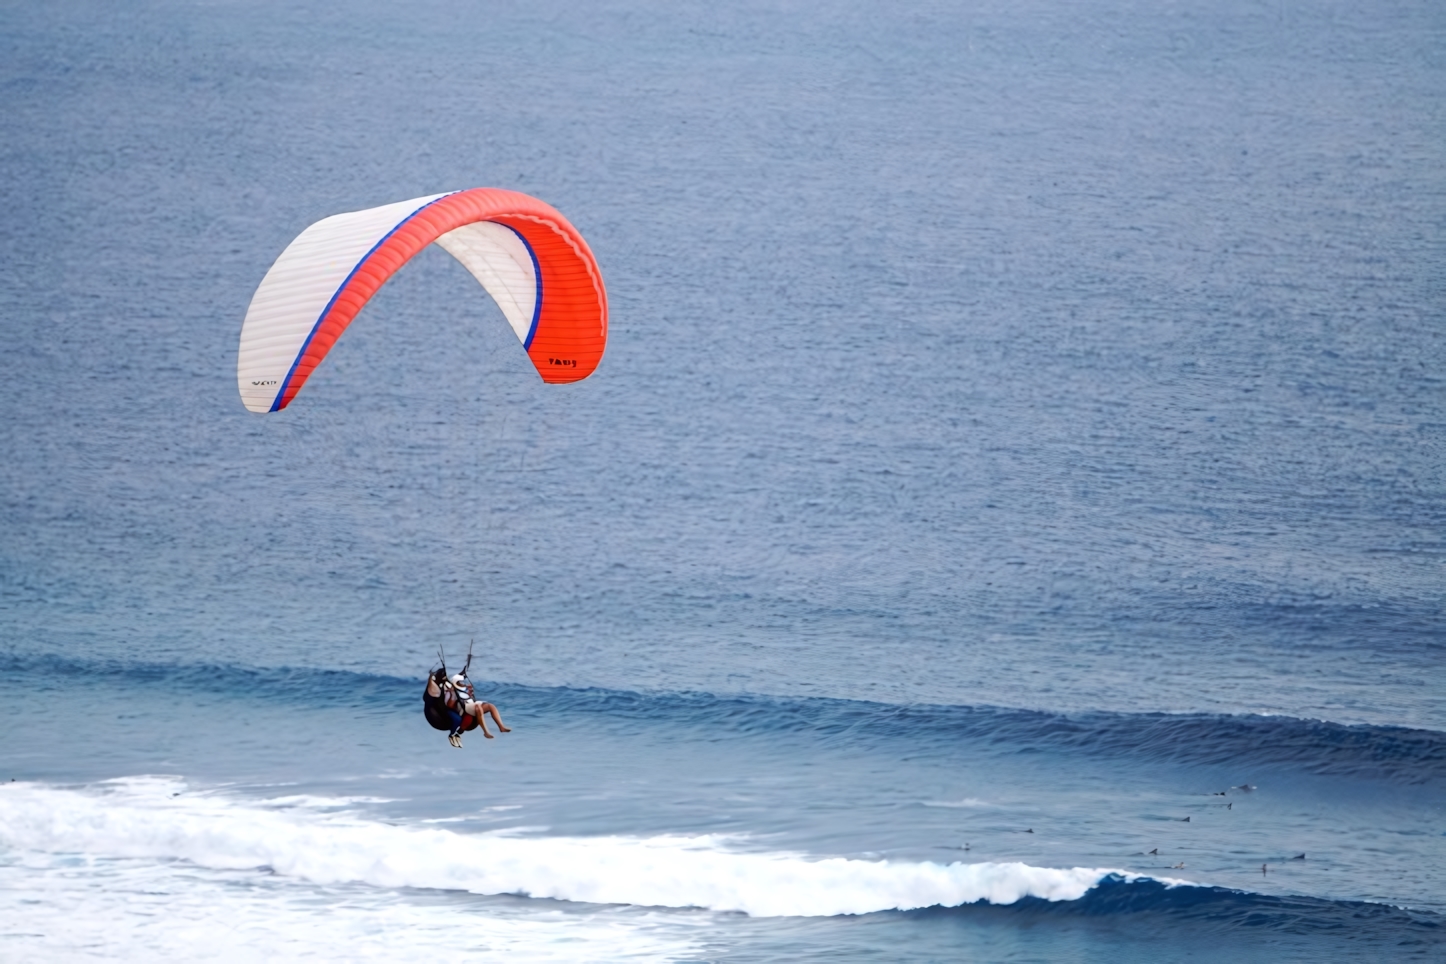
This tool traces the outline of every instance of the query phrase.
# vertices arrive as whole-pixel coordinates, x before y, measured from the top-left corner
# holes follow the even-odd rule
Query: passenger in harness
[[[512,731],[502,723],[497,708],[490,702],[476,700],[474,687],[470,680],[459,673],[451,678],[451,685],[464,719],[468,718],[475,719],[477,725],[486,739],[494,739],[493,735],[487,729],[485,721],[486,714],[491,716],[499,731],[504,733]],[[455,746],[461,746],[460,732],[456,738]]]
[[[424,714],[429,724],[435,728],[449,731],[448,742],[457,749],[462,747],[461,734],[467,730],[480,727],[485,738],[494,739],[485,724],[485,717],[490,714],[500,732],[511,732],[501,721],[497,708],[490,702],[476,700],[474,686],[466,676],[471,660],[470,649],[467,663],[462,673],[448,677],[443,656],[441,666],[429,675],[424,693]]]

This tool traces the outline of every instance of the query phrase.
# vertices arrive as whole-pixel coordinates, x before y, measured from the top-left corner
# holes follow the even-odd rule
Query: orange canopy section
[[[332,216],[312,224],[291,243],[272,266],[254,294],[241,333],[237,383],[246,408],[260,413],[286,408],[353,319],[384,283],[423,248],[434,241],[459,260],[495,300],[545,382],[564,383],[584,379],[596,369],[604,352],[607,333],[607,299],[600,271],[583,237],[554,207],[527,195],[502,189],[478,188]]]

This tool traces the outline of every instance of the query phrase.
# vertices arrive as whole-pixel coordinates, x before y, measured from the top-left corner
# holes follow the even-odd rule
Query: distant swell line
[[[880,704],[832,699],[781,700],[768,697],[720,697],[697,694],[640,694],[598,690],[542,690],[537,695],[569,710],[644,718],[664,716],[747,732],[809,731],[852,744],[907,741],[915,748],[971,743],[1003,754],[1060,753],[1122,756],[1201,765],[1270,765],[1316,774],[1423,784],[1446,782],[1446,733],[1401,727],[1345,724],[1288,717],[1243,715],[1088,712],[1066,714],[997,707]]]
[[[515,684],[490,684],[486,692],[536,718],[604,718],[694,726],[740,733],[811,732],[825,740],[864,746],[908,740],[916,748],[970,744],[1001,754],[1058,753],[1113,755],[1192,764],[1269,765],[1307,773],[1423,785],[1446,783],[1446,733],[1405,727],[1345,724],[1280,716],[1093,712],[1067,713],[983,706],[898,705],[836,699],[690,693],[644,693],[594,688],[534,687]],[[323,669],[96,662],[68,668],[141,685],[158,685],[223,696],[297,704],[320,702],[336,706],[350,695],[358,707],[396,706],[398,713],[415,711],[417,681]],[[38,659],[0,656],[0,676],[31,687],[58,686],[51,663]]]

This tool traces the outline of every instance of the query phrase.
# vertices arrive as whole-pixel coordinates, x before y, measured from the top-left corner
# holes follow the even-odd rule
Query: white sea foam
[[[372,804],[394,802],[394,798],[387,798],[368,796],[327,797],[310,795],[292,795],[270,798],[260,802],[266,806],[272,807],[291,808],[335,809],[353,807],[359,804]]]
[[[922,805],[926,807],[967,809],[992,807],[994,805],[986,801],[974,798],[964,798],[956,801],[921,801]]]
[[[582,913],[542,907],[475,906],[467,895],[413,892],[401,899],[395,892],[358,885],[316,886],[252,870],[223,872],[179,862],[132,858],[90,858],[31,854],[0,858],[0,961],[193,961],[488,960],[542,964],[572,964],[579,961],[664,962],[699,958],[699,921],[625,908],[595,908]]]
[[[213,871],[266,869],[283,878],[318,885],[370,885],[376,888],[433,888],[489,895],[512,894],[598,904],[703,908],[762,916],[819,916],[966,904],[982,900],[1004,905],[1028,896],[1054,900],[1076,900],[1111,871],[1099,869],[1047,869],[1016,863],[893,862],[838,858],[812,859],[800,854],[738,852],[737,841],[717,836],[595,837],[521,837],[499,834],[464,834],[429,826],[399,826],[313,807],[283,809],[224,796],[185,792],[173,781],[141,779],[114,782],[99,789],[75,790],[20,783],[0,786],[0,845],[17,854],[182,861]]]

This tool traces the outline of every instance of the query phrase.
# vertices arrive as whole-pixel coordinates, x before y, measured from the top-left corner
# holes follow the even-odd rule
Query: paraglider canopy
[[[238,385],[244,405],[254,413],[285,409],[342,333],[377,290],[410,259],[433,241],[458,259],[493,298],[546,383],[581,381],[595,370],[604,352],[607,330],[607,302],[602,278],[590,249],[575,228],[550,205],[524,194],[500,189],[481,188],[415,199],[328,217],[311,225],[290,243],[269,270],[253,296],[242,328],[238,361]]]

